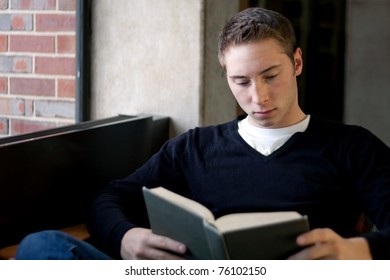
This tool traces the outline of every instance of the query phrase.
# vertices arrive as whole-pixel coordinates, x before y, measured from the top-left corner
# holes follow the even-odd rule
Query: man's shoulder
[[[357,125],[350,124],[346,124],[342,122],[327,119],[317,116],[311,116],[309,127],[309,131],[315,132],[330,133],[341,133],[343,134],[356,133],[359,131],[366,131],[366,129],[361,126]]]
[[[185,151],[192,151],[200,149],[212,149],[216,147],[220,147],[226,145],[232,145],[230,144],[237,141],[232,140],[239,138],[238,129],[238,119],[236,119],[231,121],[224,123],[213,125],[195,127],[173,138],[167,142],[167,149],[171,149]]]
[[[238,118],[235,119],[224,123],[212,125],[200,126],[190,129],[185,133],[183,134],[192,135],[190,136],[200,135],[204,137],[207,136],[219,136],[232,133],[232,132],[237,131],[238,131]]]
[[[376,143],[382,141],[369,130],[362,126],[354,124],[348,124],[341,122],[334,121],[326,119],[316,116],[311,116],[310,124],[307,131],[310,135],[323,140],[328,141],[332,139],[339,142],[348,143],[352,143],[366,145],[363,143],[367,143],[372,141]]]

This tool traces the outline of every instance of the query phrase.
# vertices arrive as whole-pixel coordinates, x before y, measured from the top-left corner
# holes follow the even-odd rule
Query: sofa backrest
[[[125,177],[141,165],[168,139],[169,129],[169,118],[148,116],[121,116],[96,121],[92,121],[25,135],[12,137],[0,140],[0,247],[6,246],[17,243],[28,233],[45,229],[54,229],[84,222],[86,210],[91,199],[112,180]]]

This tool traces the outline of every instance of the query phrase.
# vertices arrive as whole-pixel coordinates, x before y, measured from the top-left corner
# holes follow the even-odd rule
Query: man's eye
[[[271,76],[266,76],[265,79],[266,81],[270,81],[274,80],[277,76],[278,75],[269,75]]]
[[[244,86],[249,85],[250,82],[248,81],[237,81],[235,82],[237,85]]]

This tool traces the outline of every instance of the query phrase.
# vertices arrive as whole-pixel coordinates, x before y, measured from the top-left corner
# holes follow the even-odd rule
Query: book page
[[[214,217],[211,211],[207,208],[201,204],[195,201],[175,193],[166,189],[162,187],[156,187],[158,188],[148,189],[148,190],[161,198],[171,202],[191,212],[195,213],[199,216],[203,217],[205,220],[211,223],[214,223]]]
[[[247,228],[263,225],[267,225],[301,218],[302,217],[299,213],[292,211],[280,212],[265,212],[245,213],[229,214],[221,217],[217,219],[215,223],[218,229],[225,232],[236,230],[236,229]]]

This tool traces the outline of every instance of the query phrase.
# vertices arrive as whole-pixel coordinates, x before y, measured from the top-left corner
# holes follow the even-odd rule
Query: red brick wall
[[[75,113],[75,62],[76,0],[0,0],[0,138],[74,123]]]

